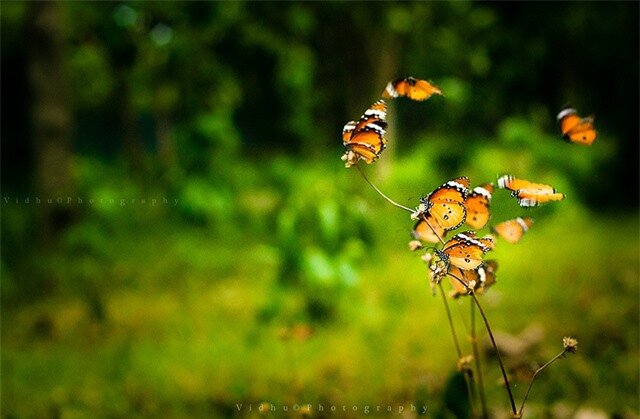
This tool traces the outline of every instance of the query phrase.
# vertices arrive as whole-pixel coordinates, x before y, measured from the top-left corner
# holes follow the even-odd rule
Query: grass
[[[23,304],[2,309],[2,414],[7,417],[186,416],[226,417],[237,413],[236,403],[251,404],[270,402],[279,405],[302,403],[354,406],[426,404],[433,415],[444,405],[444,394],[457,360],[440,298],[431,294],[424,263],[407,249],[409,222],[407,214],[382,205],[375,206],[377,222],[370,241],[365,242],[367,258],[360,266],[357,283],[335,295],[335,317],[325,321],[311,321],[305,312],[308,297],[301,288],[277,282],[281,259],[273,238],[247,240],[250,235],[226,238],[187,226],[161,227],[141,231],[135,236],[123,229],[115,240],[110,263],[87,271],[99,277],[88,280],[96,287],[104,315],[97,317],[86,294],[63,291]],[[591,215],[575,206],[540,219],[518,246],[500,243],[491,256],[499,261],[498,283],[481,299],[494,330],[516,334],[531,324],[542,324],[545,339],[523,361],[540,364],[562,350],[562,337],[572,335],[580,341],[578,354],[554,364],[537,379],[526,412],[531,417],[542,416],[563,407],[600,409],[612,415],[638,412],[638,226],[636,217]],[[485,383],[490,406],[507,409],[496,360],[485,354]],[[468,302],[465,298],[451,304],[463,344],[468,333]],[[302,323],[311,325],[315,333],[308,339],[283,339],[283,329]],[[527,382],[515,383],[516,400],[521,401]],[[270,305],[277,308],[270,317],[261,316]],[[241,416],[254,416],[257,412],[242,410]]]

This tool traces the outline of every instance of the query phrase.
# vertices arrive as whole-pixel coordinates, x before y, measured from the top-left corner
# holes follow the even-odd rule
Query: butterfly
[[[557,117],[564,140],[571,143],[575,143],[585,145],[591,145],[595,140],[597,136],[597,133],[594,127],[594,117],[592,116],[582,118],[577,115],[577,111],[572,108],[564,108],[557,116]]]
[[[530,228],[534,221],[531,217],[517,218],[505,221],[491,227],[491,230],[507,242],[515,244],[520,241],[526,231]]]
[[[491,237],[477,238],[474,232],[468,231],[469,232],[458,233],[446,243],[441,250],[436,250],[436,254],[444,261],[447,266],[453,265],[464,270],[475,269],[483,263],[482,256],[494,247],[494,241]]]
[[[412,77],[408,77],[406,78],[402,78],[389,82],[382,94],[383,97],[388,99],[392,98],[396,98],[401,96],[405,96],[413,100],[420,101],[424,101],[434,94],[442,95],[441,89],[425,80],[419,79]]]
[[[445,233],[445,229],[437,222],[431,214],[423,214],[419,218],[412,231],[412,234],[415,239],[432,243],[438,243]]]
[[[446,231],[454,229],[458,227],[465,221],[467,212],[464,204],[470,183],[468,178],[463,176],[452,180],[442,185],[429,194],[427,197],[421,198],[420,203],[426,206],[426,213],[432,217],[442,229]]]
[[[549,185],[534,183],[524,180],[515,178],[509,175],[505,175],[497,179],[498,187],[512,191],[511,195],[517,198],[519,205],[523,207],[531,207],[536,206],[553,201],[559,201],[564,199],[565,195],[556,191],[556,189]]]
[[[344,126],[342,134],[343,143],[347,150],[341,159],[346,161],[346,168],[355,165],[361,158],[369,164],[373,163],[379,156],[386,146],[385,131],[387,124],[385,118],[386,118],[387,104],[382,100],[378,100],[368,109],[365,112],[358,121],[350,121]]]
[[[484,185],[476,187],[469,193],[465,201],[465,205],[467,214],[465,222],[474,229],[480,229],[486,225],[490,217],[489,205],[491,200],[493,189],[493,184],[489,183]]]
[[[487,260],[476,269],[468,270],[464,270],[450,264],[448,271],[449,278],[453,288],[452,297],[455,298],[469,294],[468,287],[473,288],[475,292],[480,294],[485,292],[485,290],[496,282],[496,272],[498,265],[495,260]],[[465,287],[460,281],[464,282],[467,286]]]

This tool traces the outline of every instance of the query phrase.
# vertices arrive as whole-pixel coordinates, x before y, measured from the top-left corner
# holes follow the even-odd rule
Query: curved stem
[[[356,164],[355,166],[366,182],[379,194],[386,200],[393,205],[397,207],[405,210],[412,213],[414,212],[414,210],[405,206],[402,205],[394,201],[390,198],[387,196],[370,181],[367,177],[364,172],[359,165]]]
[[[473,301],[469,299],[470,303],[470,311],[471,333],[471,340],[474,356],[476,367],[477,375],[478,391],[480,398],[483,418],[488,418],[488,414],[485,394],[484,389],[483,377],[479,355],[478,343],[476,334],[475,325],[475,306]]]
[[[563,357],[567,351],[565,348],[564,350],[535,371],[527,389],[518,414],[520,418],[521,417],[524,407],[532,387],[534,381],[537,375],[543,370],[551,364],[558,359]]]
[[[493,346],[496,352],[502,374],[509,397],[513,414],[517,416],[517,412],[512,392],[507,376],[506,371],[503,364],[499,350],[496,343],[487,318],[474,292],[472,292],[471,295],[482,317],[489,336]]]

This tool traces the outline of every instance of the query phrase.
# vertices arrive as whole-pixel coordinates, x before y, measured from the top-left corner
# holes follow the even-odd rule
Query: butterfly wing
[[[404,96],[416,101],[424,101],[434,94],[442,95],[441,90],[436,86],[425,80],[419,79],[412,77],[408,77],[403,79],[399,79],[389,82],[383,92],[383,97],[388,98],[394,98]]]
[[[426,222],[424,218],[419,219],[415,225],[412,231],[413,236],[417,239],[423,241],[433,243],[437,243],[445,236],[445,230],[431,215],[427,214],[423,216],[426,218]]]
[[[465,201],[465,206],[467,213],[465,223],[475,229],[480,229],[486,225],[490,217],[490,211],[489,207],[494,185],[490,184],[486,184],[479,187],[474,188],[470,194],[467,197]]]
[[[440,253],[444,254],[450,265],[456,266],[464,270],[475,269],[483,262],[483,255],[494,247],[493,239],[487,238],[477,238],[473,232],[463,232],[455,235],[452,239],[447,242]]]
[[[459,177],[440,186],[425,198],[421,201],[427,205],[427,211],[438,223],[444,230],[451,230],[457,228],[465,221],[467,213],[464,203],[469,185],[469,180],[465,177]]]
[[[570,108],[565,108],[559,113],[557,117],[563,137],[567,142],[585,145],[591,145],[595,140],[597,136],[597,133],[594,127],[594,118],[592,117],[582,118],[577,115],[577,110]]]
[[[492,231],[496,233],[500,237],[506,241],[513,244],[518,243],[521,239],[526,231],[528,231],[534,220],[529,217],[523,218],[519,217],[514,219],[505,221],[492,227]]]
[[[386,146],[385,131],[386,125],[386,105],[384,101],[380,100],[372,105],[362,116],[358,122],[352,121],[346,124],[343,130],[343,143],[348,150],[342,158],[347,161],[347,167],[355,164],[359,159],[363,159],[366,163],[371,164],[377,159]]]
[[[552,186],[543,184],[530,182],[526,180],[516,178],[509,175],[504,175],[498,179],[498,187],[512,191],[512,196],[516,197],[520,206],[525,207],[531,207],[553,201],[558,201],[564,199],[564,194],[557,192]]]
[[[547,192],[542,192],[538,190],[524,189],[513,192],[513,196],[517,198],[518,202],[521,207],[533,207],[541,205],[550,202],[563,200],[566,196],[564,194],[556,192],[555,191],[551,193]]]
[[[574,126],[566,132],[563,136],[565,140],[570,142],[585,145],[590,145],[594,142],[597,137],[597,132],[595,129],[593,124],[594,120],[591,116],[580,120],[578,124]]]

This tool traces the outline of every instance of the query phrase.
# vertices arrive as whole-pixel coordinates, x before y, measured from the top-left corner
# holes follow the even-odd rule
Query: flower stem
[[[462,353],[455,329],[453,321],[444,289],[440,281],[438,284],[445,308],[450,328],[459,360],[463,358]],[[472,391],[472,378],[469,369],[464,369],[463,371],[467,389],[467,394],[469,401],[472,413],[472,417],[476,417],[475,411],[475,407],[473,402]]]
[[[533,383],[538,374],[551,364],[558,359],[562,358],[566,354],[567,350],[565,347],[565,349],[535,371],[527,389],[518,414],[520,418],[521,417],[524,407],[530,392],[532,388]]]
[[[379,194],[386,200],[393,205],[399,208],[403,209],[412,213],[414,212],[414,210],[405,206],[402,205],[394,201],[390,198],[387,196],[370,181],[367,177],[364,172],[359,165],[356,164],[355,166],[366,182]]]
[[[517,418],[517,412],[513,396],[504,365],[502,361],[500,353],[496,343],[487,318],[474,292],[472,292],[471,295],[482,317],[487,331],[498,359],[501,371],[507,390],[510,401],[511,407],[513,413]]]
[[[479,355],[478,342],[476,333],[475,322],[475,307],[474,302],[470,300],[470,311],[471,333],[471,343],[472,345],[477,374],[478,391],[480,398],[482,410],[482,418],[488,418],[486,399],[484,389],[483,377],[482,372],[480,359]]]

